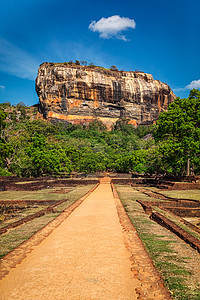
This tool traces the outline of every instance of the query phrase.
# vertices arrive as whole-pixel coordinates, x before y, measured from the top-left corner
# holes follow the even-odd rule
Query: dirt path
[[[118,218],[115,201],[111,189],[110,184],[102,183],[93,193],[89,195],[79,207],[40,244],[33,249],[22,262],[7,275],[0,283],[1,299],[27,299],[106,299],[137,299],[137,295],[135,289],[140,286],[139,280],[135,278],[131,269],[130,253],[125,246],[124,241],[124,234]]]

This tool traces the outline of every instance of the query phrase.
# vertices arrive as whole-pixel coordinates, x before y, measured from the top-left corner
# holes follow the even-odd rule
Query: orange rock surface
[[[141,72],[112,71],[108,69],[104,69],[99,67],[89,67],[66,63],[43,63],[39,68],[36,80],[36,90],[39,97],[40,105],[40,111],[45,118],[49,119],[53,118],[71,122],[75,124],[86,124],[95,118],[101,118],[104,123],[108,122],[113,124],[113,120],[126,117],[130,119],[131,124],[135,125],[142,124],[149,124],[154,122],[158,117],[160,113],[168,108],[168,105],[174,101],[175,95],[168,85],[157,80],[154,80],[152,75]]]

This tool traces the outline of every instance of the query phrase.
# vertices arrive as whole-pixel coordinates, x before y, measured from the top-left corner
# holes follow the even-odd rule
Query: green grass
[[[146,248],[156,267],[159,271],[166,285],[170,291],[174,299],[200,299],[200,263],[198,253],[188,245],[178,238],[175,235],[152,220],[149,217],[144,211],[140,204],[136,202],[137,198],[141,194],[136,193],[132,187],[116,185],[119,195],[126,210],[131,220]],[[154,198],[149,197],[148,196],[150,202]]]
[[[156,198],[154,198],[149,196],[141,192],[136,190],[136,188],[130,187],[131,191],[131,199],[134,200],[149,201],[164,201]],[[124,187],[128,187],[124,185],[119,185],[123,188]],[[129,191],[124,191],[125,195],[126,193],[129,194]],[[145,189],[147,188],[145,187],[144,187]]]
[[[0,257],[2,257],[8,253],[19,245],[26,240],[32,235],[43,227],[56,217],[59,214],[55,214],[51,213],[52,214],[45,215],[39,218],[37,218],[12,230],[8,233],[1,236],[0,237]]]
[[[0,228],[2,228],[10,224],[11,223],[19,220],[26,217],[27,216],[31,215],[49,206],[47,205],[31,205],[30,207],[21,209],[12,213],[12,215],[14,215],[15,216],[5,221],[0,223]]]
[[[154,192],[158,192],[161,193],[164,192],[160,189],[156,187],[152,186],[149,187],[145,186],[144,188],[148,190],[150,190]]]
[[[64,199],[68,197],[68,193],[61,194],[53,193],[57,188],[55,189],[45,189],[37,191],[1,191],[0,194],[0,200],[44,200],[48,201],[49,200],[60,200]],[[67,187],[63,187],[67,189],[69,188]]]
[[[180,199],[178,198],[187,199],[196,200],[200,201],[200,190],[196,189],[192,190],[177,190],[165,191],[161,191],[161,193],[165,195],[170,197]]]

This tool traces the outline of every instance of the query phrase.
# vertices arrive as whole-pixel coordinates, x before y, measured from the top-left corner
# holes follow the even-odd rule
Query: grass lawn
[[[179,190],[159,191],[163,194],[170,197],[175,198],[180,198],[187,199],[196,200],[200,201],[200,190],[196,189],[192,190]]]
[[[135,198],[135,199],[143,201],[163,201],[163,200],[151,197],[141,192],[136,190],[138,188],[132,188],[132,192]],[[124,191],[125,195],[127,193],[128,195],[129,191]],[[118,186],[122,186],[124,185],[120,185]],[[125,184],[124,187],[126,187]],[[146,187],[143,188],[146,189]]]
[[[22,208],[18,210],[13,212],[12,214],[8,214],[7,217],[8,218],[10,218],[4,221],[0,222],[0,228],[2,228],[13,222],[14,222],[26,217],[27,216],[31,215],[39,211],[48,207],[50,205],[28,205],[28,207],[27,208],[23,208],[26,206],[21,206]],[[2,220],[4,219],[2,216]],[[20,208],[20,205],[19,206]]]
[[[0,194],[0,200],[47,200],[45,201],[52,200],[60,200],[64,199],[68,197],[68,193],[61,194],[53,193],[54,192],[60,188],[55,188],[57,189],[44,189],[37,191],[1,191]],[[69,188],[67,187],[63,187],[67,189]]]

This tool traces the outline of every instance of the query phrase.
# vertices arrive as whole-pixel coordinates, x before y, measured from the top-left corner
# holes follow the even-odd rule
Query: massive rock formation
[[[100,67],[81,66],[67,63],[43,63],[39,68],[36,80],[36,91],[39,97],[40,105],[40,109],[44,117],[48,119],[52,118],[69,121],[75,123],[86,123],[95,117],[100,118],[104,123],[115,122],[118,118],[123,117],[129,118],[133,124],[147,124],[151,123],[157,119],[160,112],[166,110],[171,102],[173,102],[175,95],[167,84],[161,82],[153,79],[152,75],[141,72],[129,72],[105,69]]]

